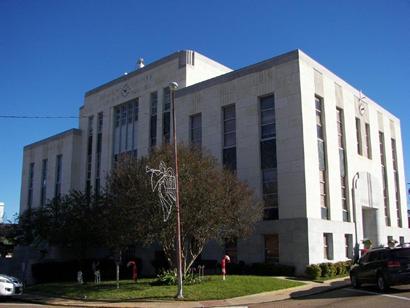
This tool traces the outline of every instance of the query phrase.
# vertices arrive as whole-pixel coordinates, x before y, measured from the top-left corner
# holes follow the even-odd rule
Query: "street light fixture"
[[[174,148],[175,170],[176,197],[175,201],[177,221],[176,225],[177,257],[177,270],[178,290],[176,296],[177,299],[182,299],[183,297],[182,268],[181,243],[181,226],[180,217],[179,194],[179,184],[178,161],[177,145],[176,128],[175,101],[175,92],[179,85],[175,82],[171,82],[169,85],[170,90],[172,107],[173,135]]]

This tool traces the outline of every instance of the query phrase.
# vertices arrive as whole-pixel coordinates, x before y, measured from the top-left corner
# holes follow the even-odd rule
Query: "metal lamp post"
[[[170,89],[172,108],[173,137],[174,147],[175,171],[176,197],[175,201],[177,221],[176,225],[177,257],[177,268],[178,290],[176,296],[177,299],[182,299],[183,297],[182,269],[181,242],[181,226],[180,217],[179,194],[179,188],[178,165],[177,140],[176,133],[176,126],[175,103],[175,91],[178,87],[178,84],[175,82],[171,82],[169,85]]]
[[[358,235],[357,216],[357,211],[356,206],[357,208],[356,200],[357,180],[358,182],[360,176],[358,171],[356,172],[352,180],[352,196],[353,214],[354,218],[355,236],[355,245],[354,252],[355,256],[354,257],[355,261],[359,256],[360,258],[360,252],[358,240]]]

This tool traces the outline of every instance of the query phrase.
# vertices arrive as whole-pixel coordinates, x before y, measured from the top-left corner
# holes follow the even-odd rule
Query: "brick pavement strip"
[[[323,283],[318,283],[306,280],[305,285],[291,288],[249,295],[245,296],[222,300],[192,301],[142,301],[135,300],[135,301],[116,302],[100,301],[84,301],[78,300],[44,296],[36,294],[24,294],[20,297],[22,301],[60,306],[73,307],[81,307],[122,308],[132,308],[139,307],[144,308],[159,307],[163,308],[172,307],[190,308],[203,307],[245,307],[250,304],[264,303],[269,302],[285,300],[285,299],[302,297],[327,292],[331,290],[343,288],[351,284],[349,278],[337,278],[339,279],[330,280]]]

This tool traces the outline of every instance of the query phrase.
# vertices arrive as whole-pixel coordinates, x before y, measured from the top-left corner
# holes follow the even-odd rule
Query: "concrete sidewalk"
[[[297,298],[326,292],[332,290],[345,287],[350,285],[350,278],[340,278],[338,279],[330,280],[323,283],[318,283],[310,281],[304,281],[306,284],[302,286],[286,289],[255,294],[223,300],[191,301],[141,301],[124,301],[120,302],[112,301],[85,301],[70,299],[51,297],[34,294],[24,294],[20,297],[22,301],[36,303],[69,307],[102,307],[107,308],[111,307],[132,308],[139,307],[143,308],[147,307],[159,307],[163,308],[172,307],[192,308],[201,307],[233,307],[237,306],[242,307],[252,304],[271,302],[284,300],[292,298]]]

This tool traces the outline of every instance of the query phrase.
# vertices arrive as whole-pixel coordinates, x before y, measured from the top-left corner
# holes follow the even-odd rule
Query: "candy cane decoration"
[[[135,283],[137,279],[137,269],[136,262],[134,261],[130,261],[127,263],[127,267],[133,266],[132,267],[132,279],[133,279]]]
[[[226,255],[222,258],[221,262],[222,276],[223,280],[227,279],[226,278],[226,263],[230,263],[230,257],[227,255]]]

